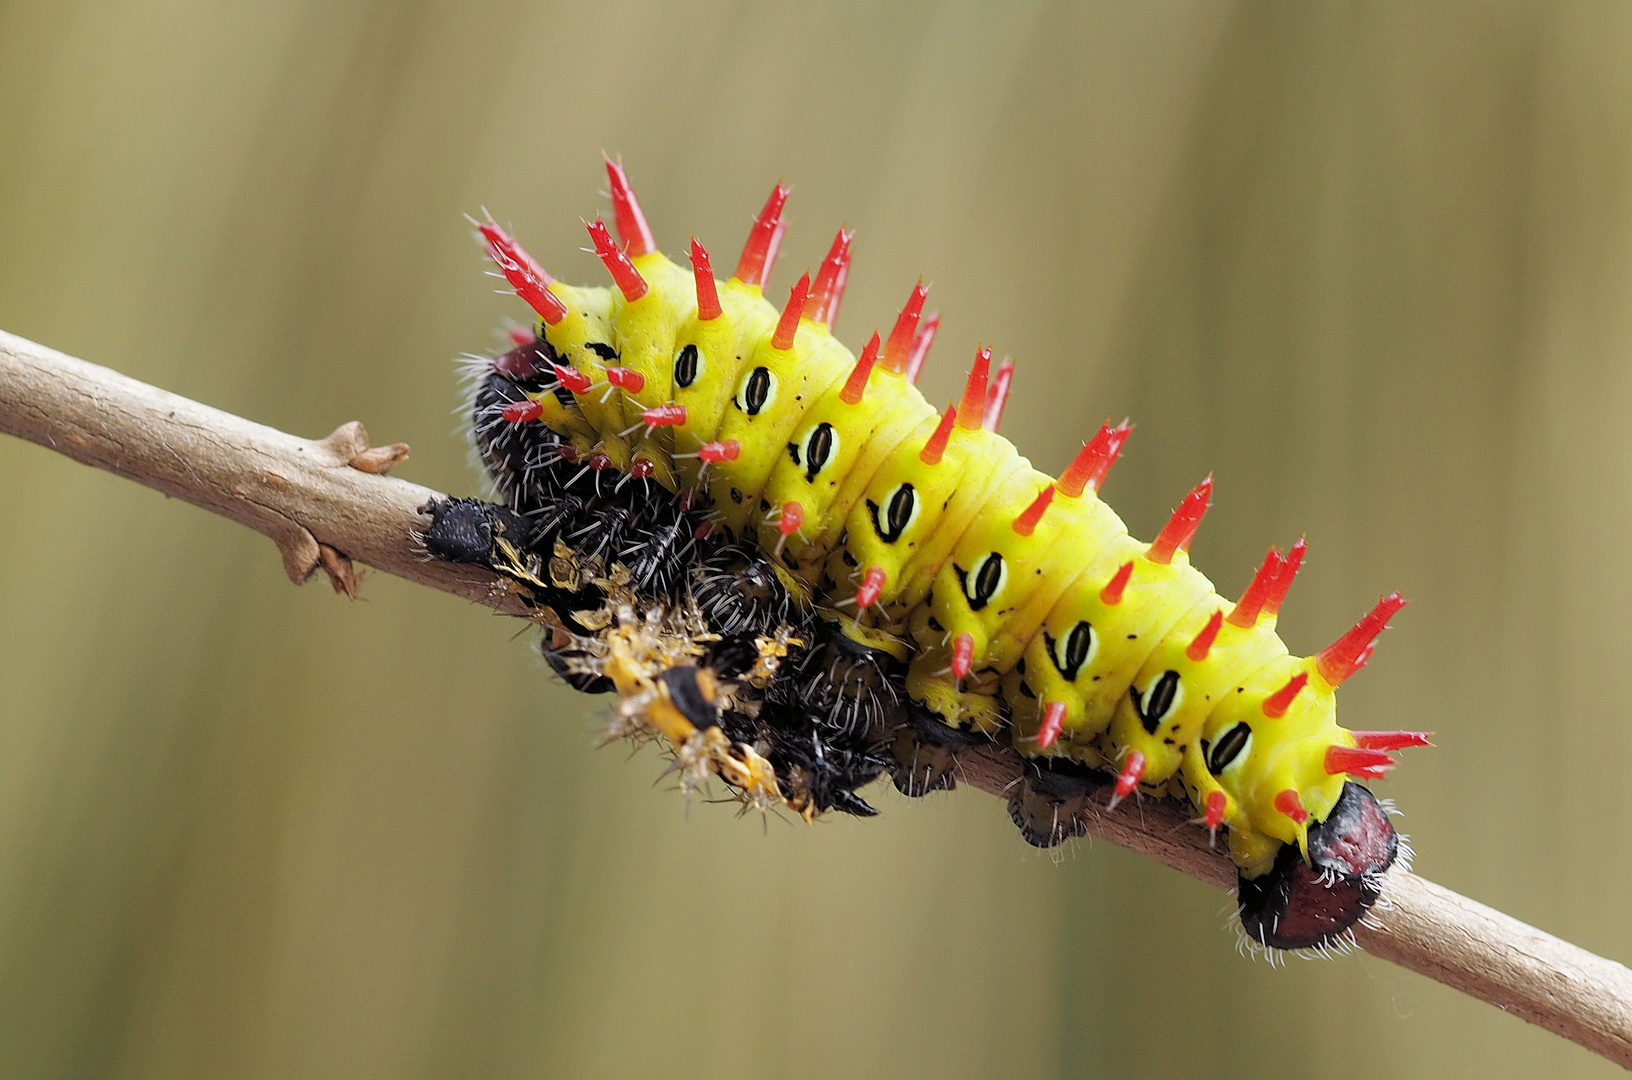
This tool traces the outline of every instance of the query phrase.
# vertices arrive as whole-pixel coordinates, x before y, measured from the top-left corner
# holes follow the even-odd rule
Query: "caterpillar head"
[[[1379,899],[1382,874],[1396,859],[1400,841],[1386,813],[1368,789],[1351,781],[1344,784],[1340,798],[1326,817],[1309,830],[1307,859],[1290,845],[1282,848],[1269,871],[1254,878],[1239,875],[1237,896],[1239,916],[1246,934],[1259,945],[1282,949],[1318,948],[1336,942]]]
[[[1203,808],[1209,827],[1228,826],[1231,849],[1247,872],[1262,872],[1284,843],[1306,852],[1310,826],[1325,819],[1342,794],[1344,770],[1327,771],[1325,749],[1349,741],[1337,724],[1333,686],[1311,675],[1312,660],[1282,655],[1226,689],[1185,751],[1185,782],[1196,806]]]
[[[1353,923],[1377,898],[1379,876],[1395,859],[1399,839],[1373,795],[1350,778],[1377,779],[1394,763],[1385,750],[1426,743],[1425,734],[1405,732],[1350,732],[1336,725],[1334,685],[1321,674],[1320,659],[1284,657],[1241,682],[1216,709],[1185,756],[1185,784],[1209,827],[1228,826],[1231,853],[1241,870],[1241,917],[1249,935],[1260,944],[1291,949],[1322,945]]]

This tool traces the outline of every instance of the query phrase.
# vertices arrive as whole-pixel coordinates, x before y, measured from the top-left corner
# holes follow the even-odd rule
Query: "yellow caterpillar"
[[[1275,634],[1276,614],[1302,562],[1304,543],[1270,554],[1239,601],[1221,597],[1186,552],[1210,500],[1211,478],[1189,493],[1154,542],[1137,541],[1097,493],[1130,430],[1105,424],[1057,479],[1038,471],[997,431],[1011,368],[991,372],[991,350],[979,349],[960,401],[938,410],[913,385],[937,325],[922,315],[927,289],[918,284],[886,340],[875,333],[858,358],[830,333],[850,266],[850,234],[841,231],[815,277],[802,276],[779,311],[761,293],[781,239],[785,190],[779,185],[758,217],[733,276],[720,283],[695,237],[684,268],[659,252],[621,166],[607,162],[619,244],[600,220],[588,230],[615,287],[576,287],[552,280],[496,223],[478,226],[500,270],[540,317],[533,368],[500,358],[494,370],[518,387],[504,402],[502,434],[478,421],[478,441],[496,474],[526,472],[493,447],[537,427],[555,464],[646,481],[678,496],[681,511],[709,515],[691,539],[758,549],[794,603],[858,648],[902,662],[910,707],[965,735],[1005,741],[1039,769],[1093,767],[1115,778],[1111,806],[1138,791],[1187,799],[1204,828],[1223,833],[1245,884],[1268,875],[1289,848],[1310,864],[1310,831],[1330,819],[1356,778],[1377,779],[1395,763],[1388,751],[1427,743],[1422,732],[1350,732],[1336,723],[1335,690],[1368,660],[1376,637],[1404,602],[1392,595],[1317,657],[1293,657]],[[1033,843],[1055,844],[1081,826],[1054,798],[1032,806],[1022,797],[1015,812]],[[616,685],[626,696],[657,682],[629,677]]]

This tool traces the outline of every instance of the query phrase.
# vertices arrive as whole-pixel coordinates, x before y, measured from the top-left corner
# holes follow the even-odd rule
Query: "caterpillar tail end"
[[[1375,903],[1381,894],[1380,876],[1395,862],[1400,841],[1386,813],[1366,787],[1348,781],[1336,806],[1325,820],[1310,827],[1308,835],[1309,858],[1305,860],[1295,844],[1284,845],[1272,868],[1255,879],[1239,878],[1238,900],[1240,920],[1250,940],[1264,947],[1289,950],[1318,948],[1339,943],[1348,931]]]

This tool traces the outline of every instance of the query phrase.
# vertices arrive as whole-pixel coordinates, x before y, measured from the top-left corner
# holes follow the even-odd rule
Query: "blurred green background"
[[[203,401],[312,437],[359,418],[379,442],[410,441],[407,478],[462,493],[476,489],[456,427],[453,356],[494,346],[499,319],[525,309],[496,295],[461,215],[486,204],[560,277],[601,282],[579,221],[602,210],[600,151],[621,154],[669,251],[696,232],[726,267],[774,180],[792,182],[791,230],[772,294],[817,260],[841,221],[857,229],[857,260],[839,330],[853,345],[892,316],[920,272],[946,321],[923,383],[932,401],[951,397],[978,339],[1018,357],[1006,429],[1041,468],[1058,469],[1099,421],[1131,415],[1140,425],[1105,494],[1143,536],[1210,469],[1219,491],[1195,554],[1225,593],[1242,588],[1265,547],[1307,533],[1313,554],[1281,622],[1294,650],[1320,648],[1392,587],[1415,600],[1342,699],[1350,726],[1435,728],[1440,748],[1413,753],[1393,784],[1426,875],[1608,956],[1632,958],[1632,839],[1623,823],[1632,734],[1619,676],[1632,650],[1632,5],[1600,4],[586,4],[364,0],[268,3],[0,2],[0,326]],[[1276,1076],[1611,1075],[1611,1066],[1540,1030],[1366,955],[1275,970],[1237,958],[1221,894],[1102,843],[1054,862],[1021,843],[997,800],[968,790],[914,804],[876,788],[882,818],[767,827],[652,785],[659,759],[591,749],[599,701],[560,688],[507,619],[377,574],[359,604],[288,583],[264,538],[32,446],[3,441],[0,458],[0,1074],[7,1077]]]

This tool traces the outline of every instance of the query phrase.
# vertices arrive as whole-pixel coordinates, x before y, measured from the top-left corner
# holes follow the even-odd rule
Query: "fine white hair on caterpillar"
[[[489,215],[471,221],[499,273],[538,316],[536,327],[510,326],[504,352],[461,360],[466,429],[496,502],[438,502],[424,543],[435,556],[496,571],[533,614],[550,667],[577,690],[617,693],[612,732],[661,741],[687,794],[716,775],[749,807],[868,816],[876,812],[857,790],[885,774],[913,798],[958,785],[961,755],[994,743],[1010,745],[1026,765],[1008,794],[1010,816],[1028,843],[1055,850],[1131,798],[1179,798],[1236,863],[1242,939],[1271,952],[1339,949],[1380,895],[1380,875],[1407,852],[1366,782],[1384,778],[1400,749],[1428,744],[1427,732],[1346,730],[1336,722],[1335,690],[1365,665],[1401,598],[1391,593],[1335,643],[1312,657],[1293,657],[1274,631],[1278,612],[1304,560],[1305,541],[1270,551],[1239,599],[1220,597],[1187,554],[1213,497],[1211,475],[1187,492],[1153,542],[1137,541],[1097,493],[1132,432],[1128,421],[1102,424],[1058,478],[1038,471],[998,432],[1015,365],[980,346],[959,399],[935,409],[915,387],[940,327],[919,280],[891,328],[853,355],[831,333],[851,267],[853,233],[840,229],[815,274],[803,273],[779,307],[764,292],[781,246],[788,190],[778,183],[757,216],[730,278],[717,280],[706,247],[693,236],[685,267],[661,253],[622,165],[606,161],[616,235],[600,218],[586,226],[612,287],[576,287],[555,280]]]

